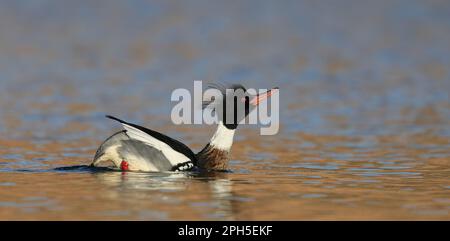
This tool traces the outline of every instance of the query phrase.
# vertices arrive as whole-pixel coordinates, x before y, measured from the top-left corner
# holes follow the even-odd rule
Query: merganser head
[[[246,88],[238,83],[227,87],[219,85],[212,85],[211,87],[219,90],[222,94],[222,99],[217,99],[204,103],[205,108],[213,108],[217,113],[219,120],[218,128],[208,144],[197,154],[198,164],[200,168],[211,170],[226,170],[229,159],[229,155],[235,131],[239,123],[245,119],[258,105],[271,96],[274,92],[278,90],[278,86],[260,94],[254,94],[248,93]]]
[[[217,113],[220,122],[222,122],[225,127],[231,130],[237,129],[238,124],[242,122],[257,106],[269,97],[276,91],[278,90],[278,87],[273,88],[263,93],[252,94],[248,92],[246,88],[242,85],[238,84],[234,84],[227,87],[215,84],[217,85],[211,85],[210,87],[216,89],[220,91],[222,95],[222,99],[217,100],[213,100],[204,104],[208,108],[214,108]]]

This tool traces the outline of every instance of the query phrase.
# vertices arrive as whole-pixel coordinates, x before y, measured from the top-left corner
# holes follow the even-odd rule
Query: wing
[[[196,159],[195,155],[192,150],[182,143],[163,134],[132,123],[129,123],[112,116],[107,115],[106,117],[120,122],[126,131],[127,135],[132,139],[140,141],[161,151],[167,159],[168,159],[172,166],[176,166],[185,162],[190,161],[196,164]]]

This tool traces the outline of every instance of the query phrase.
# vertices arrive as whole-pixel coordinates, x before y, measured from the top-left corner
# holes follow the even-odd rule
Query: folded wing
[[[196,158],[194,153],[187,146],[180,142],[167,136],[160,133],[135,124],[124,121],[112,116],[106,116],[109,118],[117,121],[121,123],[127,134],[131,139],[139,141],[160,151],[161,151],[173,167],[176,167],[181,164],[185,164],[187,162],[191,162],[194,166],[196,163]]]

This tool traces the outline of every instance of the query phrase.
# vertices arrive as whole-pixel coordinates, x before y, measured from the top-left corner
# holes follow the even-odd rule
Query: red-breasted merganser
[[[227,88],[216,86],[221,92],[225,98],[222,99],[223,105],[223,111],[216,109],[220,121],[216,131],[210,141],[201,151],[196,154],[188,147],[179,141],[158,132],[108,115],[107,117],[121,123],[124,129],[116,133],[107,139],[101,144],[96,153],[91,166],[103,166],[107,163],[112,164],[114,168],[124,171],[160,172],[169,171],[186,171],[195,168],[210,170],[226,170],[228,165],[230,151],[232,144],[235,131],[239,123],[243,119],[264,100],[271,96],[278,88],[274,88],[262,94],[252,95],[248,94],[246,89],[241,85],[233,85]],[[226,121],[226,103],[234,103],[234,121]],[[227,95],[226,89],[242,90],[231,96]],[[245,106],[245,108],[235,108],[240,100]]]

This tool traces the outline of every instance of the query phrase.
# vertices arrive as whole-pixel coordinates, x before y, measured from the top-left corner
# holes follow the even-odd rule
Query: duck
[[[108,167],[122,171],[153,172],[172,172],[197,170],[218,171],[227,171],[230,158],[230,153],[236,129],[242,120],[261,103],[270,97],[279,87],[275,87],[263,93],[251,95],[243,85],[237,84],[227,86],[221,85],[212,85],[212,88],[219,90],[223,97],[203,102],[203,108],[211,108],[217,113],[218,121],[216,130],[208,143],[199,152],[195,153],[188,146],[177,140],[159,132],[118,118],[110,115],[106,115],[107,118],[118,122],[122,125],[123,130],[116,132],[101,143],[97,150],[90,167]],[[227,118],[227,113],[234,113],[234,118]],[[237,108],[237,104],[243,104],[246,108]],[[235,94],[231,95],[227,90],[234,90]]]

